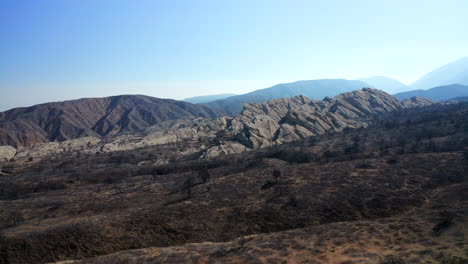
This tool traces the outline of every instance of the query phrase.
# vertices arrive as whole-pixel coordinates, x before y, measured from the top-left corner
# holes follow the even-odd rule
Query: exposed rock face
[[[348,127],[352,128],[367,127],[369,122],[365,117],[371,114],[384,113],[400,109],[430,105],[432,101],[421,98],[414,98],[400,102],[392,96],[379,90],[366,88],[342,94],[333,98],[327,97],[323,101],[312,100],[304,96],[272,100],[261,104],[254,103],[245,105],[244,110],[233,119],[224,117],[213,120],[203,118],[168,120],[146,128],[135,133],[128,133],[102,139],[95,137],[88,137],[60,142],[56,142],[37,144],[30,148],[19,148],[16,157],[22,158],[46,156],[64,152],[73,152],[88,153],[122,151],[157,145],[186,141],[211,142],[207,145],[200,143],[196,149],[187,149],[191,153],[205,151],[201,158],[207,158],[223,155],[227,155],[289,142],[329,132],[338,132]]]
[[[227,122],[226,118],[221,118],[213,120],[199,118],[195,119],[184,119],[167,121],[148,128],[139,135],[123,135],[108,139],[101,139],[94,137],[87,137],[59,142],[40,143],[28,148],[19,148],[16,158],[32,158],[48,156],[68,152],[78,152],[84,154],[94,154],[98,152],[107,152],[122,151],[157,145],[172,143],[187,140],[196,140],[199,138],[215,138],[218,131],[225,129]]]
[[[85,154],[93,154],[100,151],[101,147],[100,146],[101,140],[97,138],[93,137],[87,137],[83,138],[75,139],[61,142],[57,142],[41,143],[37,144],[30,148],[22,148],[18,149],[18,152],[15,157],[18,159],[33,158],[41,157],[68,152],[79,152]]]
[[[411,108],[416,107],[427,106],[435,103],[432,100],[420,97],[412,97],[401,101],[402,105],[406,108]]]
[[[16,149],[10,146],[0,146],[0,162],[4,161],[8,161],[14,157],[16,153]]]
[[[94,137],[98,138],[126,133],[135,133],[165,121],[186,118],[204,118],[211,119],[224,115],[224,111],[174,100],[162,99],[139,95],[124,95],[102,98],[92,98],[45,104],[24,108],[18,108],[0,113],[0,145],[8,145],[16,147],[29,147],[39,143],[56,142],[85,137]]]
[[[144,136],[125,135],[116,137],[109,142],[103,144],[102,151],[107,152],[129,150],[148,146],[165,144],[188,140],[196,140],[200,138],[214,138],[218,131],[225,129],[227,122],[226,118],[218,118],[220,119],[212,120],[198,119],[187,122],[183,120],[174,121],[170,126],[157,126],[148,128]],[[182,125],[179,123],[189,123],[189,126]]]
[[[328,131],[339,131],[346,127],[354,128],[367,126],[366,121],[359,119],[370,114],[387,112],[400,109],[404,107],[399,101],[390,95],[378,90],[368,88],[342,94],[332,98],[327,97],[322,101],[311,100],[303,96],[274,100],[261,104],[247,104],[242,112],[232,120],[231,125],[228,129],[236,139],[248,147],[254,149],[292,141],[324,133]]]
[[[201,158],[211,158],[223,155],[227,155],[239,153],[244,152],[248,150],[248,148],[240,143],[236,142],[229,142],[226,144],[221,144],[218,146],[213,147],[209,149],[203,154]]]
[[[368,88],[341,94],[333,98],[327,97],[323,101],[312,100],[304,96],[297,96],[293,98],[286,98],[269,101],[262,104],[246,104],[243,111],[232,120],[227,128],[232,140],[223,143],[222,148],[234,151],[237,147],[230,148],[231,145],[237,146],[239,142],[251,149],[256,149],[293,141],[328,132],[337,132],[347,127],[351,128],[368,127],[368,122],[364,117],[371,114],[383,113],[405,108],[409,108],[430,105],[432,101],[421,98],[415,98],[408,101],[400,102],[394,97],[382,91]],[[217,151],[221,146],[216,146],[206,152],[210,154],[213,148],[213,153],[223,154]]]

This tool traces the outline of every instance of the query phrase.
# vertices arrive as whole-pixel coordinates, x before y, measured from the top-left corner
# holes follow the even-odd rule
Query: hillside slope
[[[377,263],[388,254],[403,257],[405,263],[466,263],[467,218],[466,173],[468,169],[467,137],[468,105],[461,103],[399,110],[373,115],[368,127],[317,136],[300,141],[249,152],[203,160],[185,150],[201,143],[197,140],[111,153],[92,153],[88,155],[70,152],[54,157],[38,158],[31,161],[17,160],[0,164],[0,263],[43,263],[76,259],[88,263],[276,263],[361,263]],[[147,163],[148,159],[159,159],[168,156],[172,162],[164,165]]]
[[[199,142],[186,151],[197,153],[203,158],[215,157],[221,155],[237,153],[303,139],[312,136],[341,131],[344,129],[364,127],[368,126],[369,122],[368,118],[373,114],[384,113],[406,108],[411,108],[430,105],[434,103],[427,99],[414,97],[400,102],[394,97],[382,91],[368,88],[341,94],[333,98],[327,97],[322,101],[310,99],[304,96],[271,100],[261,104],[254,103],[245,105],[244,110],[233,118],[223,117],[214,120],[201,118],[188,118],[165,121],[152,126],[145,127],[140,131],[103,139],[96,137],[86,137],[67,141],[38,144],[30,148],[16,149],[6,148],[0,149],[0,159],[25,159],[57,155],[62,152],[97,153],[123,151],[152,146],[188,141],[194,141]],[[166,157],[155,162],[168,162]]]
[[[174,100],[162,99],[139,95],[123,95],[103,98],[91,98],[44,104],[23,108],[17,108],[0,113],[0,145],[9,145],[17,147],[25,147],[44,142],[61,141],[89,136],[96,137],[115,135],[121,133],[132,133],[167,120],[192,117],[215,118],[224,114],[224,111]]]

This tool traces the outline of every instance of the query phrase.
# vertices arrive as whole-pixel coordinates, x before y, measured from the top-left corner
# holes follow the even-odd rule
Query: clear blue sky
[[[306,79],[335,78],[351,79],[376,75],[384,75],[409,83],[435,68],[468,55],[468,0],[423,1],[397,0],[380,1],[376,0],[279,1],[271,0],[138,0],[0,0],[0,110],[50,101],[86,97],[136,93],[154,96],[179,99],[192,96],[230,92],[242,93],[279,83]]]

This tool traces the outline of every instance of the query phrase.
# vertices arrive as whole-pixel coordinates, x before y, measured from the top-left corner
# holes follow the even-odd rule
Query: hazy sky
[[[88,97],[135,93],[179,99],[192,96],[230,92],[242,93],[280,83],[306,79],[343,78],[352,79],[384,74],[409,84],[434,68],[468,55],[468,1],[464,0],[387,0],[330,0],[324,1],[264,0],[166,0],[0,0],[0,110],[50,101]]]

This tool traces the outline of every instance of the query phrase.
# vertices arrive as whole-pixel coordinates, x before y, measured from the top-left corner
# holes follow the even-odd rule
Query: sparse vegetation
[[[455,214],[452,212],[446,211],[442,211],[441,213],[440,211],[438,218],[439,218],[437,223],[436,224],[433,228],[433,232],[436,234],[439,234],[452,225],[453,225],[453,221],[455,217]]]
[[[374,118],[374,124],[368,128],[357,128],[249,152],[205,160],[198,159],[201,153],[182,154],[184,150],[200,143],[188,141],[135,150],[95,155],[67,153],[62,156],[28,162],[18,160],[2,164],[2,171],[7,174],[0,176],[0,206],[1,232],[0,263],[40,263],[74,259],[83,259],[131,249],[155,247],[172,247],[168,250],[157,248],[145,252],[127,253],[82,263],[132,263],[132,253],[141,256],[155,251],[152,262],[186,263],[197,257],[209,256],[224,263],[257,261],[264,255],[280,263],[288,260],[289,252],[296,252],[305,262],[330,263],[334,255],[344,257],[344,261],[379,263],[383,253],[405,256],[405,261],[418,257],[431,261],[450,261],[465,257],[461,244],[465,239],[462,227],[464,216],[463,191],[466,185],[464,174],[467,170],[464,127],[459,124],[467,121],[467,106],[449,105],[402,111]],[[457,212],[457,218],[443,217],[437,211]],[[164,165],[145,161],[161,157],[170,162]],[[434,223],[434,212],[438,214]]]
[[[404,264],[406,263],[401,257],[397,256],[389,255],[391,256],[386,256],[383,260],[378,263],[380,264]]]

